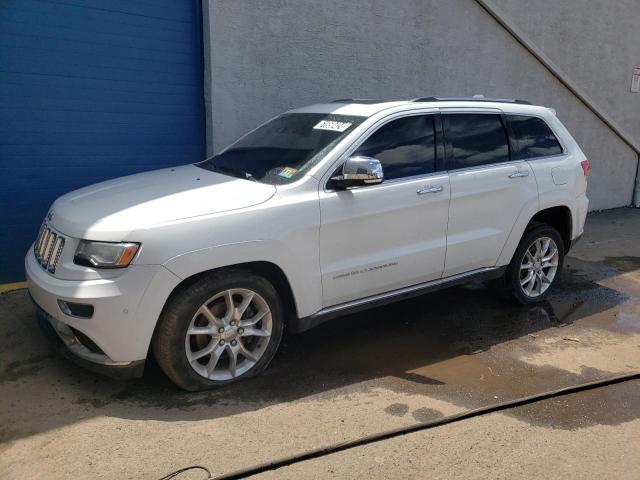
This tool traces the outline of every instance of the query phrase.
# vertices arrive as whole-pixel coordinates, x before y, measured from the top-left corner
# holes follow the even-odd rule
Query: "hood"
[[[125,239],[130,232],[177,220],[249,207],[264,202],[273,196],[276,190],[274,186],[240,179],[205,170],[193,165],[187,165],[132,175],[103,182],[68,193],[55,201],[50,212],[50,222],[55,229],[71,237],[95,240],[118,241]]]

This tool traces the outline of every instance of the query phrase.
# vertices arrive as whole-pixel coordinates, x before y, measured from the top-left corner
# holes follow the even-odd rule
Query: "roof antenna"
[[[483,99],[486,97],[482,94],[474,94],[472,97],[472,98],[477,99]]]

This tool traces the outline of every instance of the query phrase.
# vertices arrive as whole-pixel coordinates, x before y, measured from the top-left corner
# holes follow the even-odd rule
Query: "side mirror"
[[[344,189],[352,187],[372,185],[383,183],[384,178],[383,169],[379,160],[373,157],[361,156],[351,156],[344,164],[342,170],[342,175],[331,177],[332,181],[338,189]]]

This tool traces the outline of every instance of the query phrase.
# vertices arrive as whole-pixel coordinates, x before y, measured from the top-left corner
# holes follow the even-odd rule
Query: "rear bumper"
[[[582,239],[583,235],[584,234],[581,234],[579,235],[570,241],[570,243],[566,248],[565,254],[569,253],[570,250],[574,248],[577,243]]]
[[[83,368],[120,380],[138,378],[144,374],[145,360],[126,362],[113,362],[104,354],[93,352],[83,345],[74,333],[68,326],[54,318],[41,308],[31,297],[37,311],[37,317],[38,323],[45,335],[62,355]]]
[[[575,203],[574,210],[572,213],[574,222],[572,234],[572,244],[576,242],[579,237],[581,237],[584,232],[584,227],[588,210],[589,201],[586,194],[582,194],[576,198]]]

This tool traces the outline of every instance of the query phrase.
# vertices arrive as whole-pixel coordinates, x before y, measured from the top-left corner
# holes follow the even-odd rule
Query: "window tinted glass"
[[[248,134],[220,153],[196,165],[205,169],[249,180],[272,184],[284,184],[294,181],[315,164],[343,138],[364,121],[363,117],[316,113],[294,113],[279,116]]]
[[[558,154],[562,153],[562,149],[557,139],[548,126],[543,120],[539,118],[517,115],[509,115],[507,118],[519,148],[517,154],[517,159],[524,159]]]
[[[452,148],[453,158],[447,158],[448,170],[509,161],[509,150],[507,137],[499,115],[487,114],[448,114],[448,128],[445,135]]]
[[[395,120],[383,126],[369,137],[358,149],[354,154],[375,157],[382,163],[385,179],[390,179],[406,177],[430,173],[434,171],[435,165],[435,147],[434,124],[432,115],[406,117]]]

